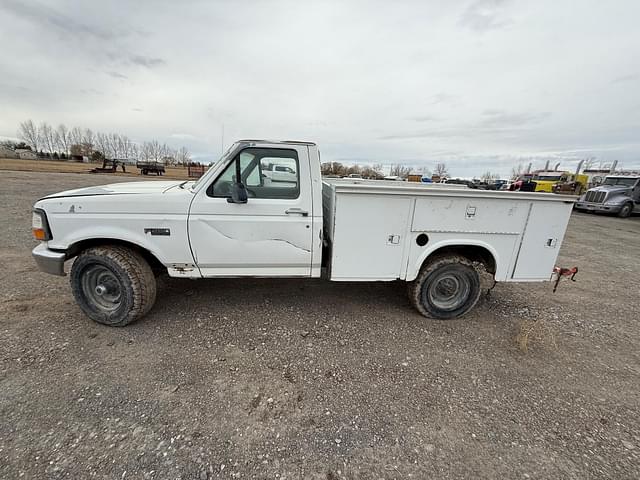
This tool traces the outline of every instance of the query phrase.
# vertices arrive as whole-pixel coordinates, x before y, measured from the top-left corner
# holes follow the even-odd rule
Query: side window
[[[295,150],[283,149],[255,148],[248,148],[241,151],[207,190],[208,195],[214,197],[229,197],[231,193],[231,188],[236,179],[238,161],[239,163],[241,180],[247,188],[248,198],[294,199],[299,197],[299,159]]]

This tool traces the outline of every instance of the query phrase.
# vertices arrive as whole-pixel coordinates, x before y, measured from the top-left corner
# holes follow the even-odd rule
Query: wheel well
[[[155,255],[148,250],[133,243],[127,241],[114,239],[88,239],[76,243],[70,246],[66,252],[68,260],[78,255],[83,251],[89,248],[99,246],[117,245],[126,247],[139,253],[148,263],[154,272],[162,272],[166,270],[166,267],[159,261]]]
[[[423,263],[423,266],[434,259],[436,257],[451,255],[458,255],[466,258],[473,262],[481,263],[485,268],[488,273],[495,274],[496,272],[496,261],[492,253],[487,249],[483,247],[475,245],[456,245],[442,247],[434,251],[427,257]]]

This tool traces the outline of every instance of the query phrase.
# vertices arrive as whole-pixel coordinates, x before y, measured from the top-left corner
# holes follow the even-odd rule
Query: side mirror
[[[228,203],[235,203],[242,204],[247,203],[248,197],[246,187],[240,182],[236,182],[232,184],[231,193],[231,197],[227,198]]]

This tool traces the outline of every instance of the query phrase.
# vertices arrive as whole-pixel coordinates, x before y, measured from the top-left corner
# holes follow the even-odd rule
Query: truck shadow
[[[361,311],[364,307],[368,310],[384,310],[411,309],[406,293],[406,284],[402,282],[333,282],[317,279],[264,279],[256,278],[204,279],[196,282],[185,280],[163,277],[159,284],[159,302],[182,303],[194,310],[214,308],[218,314],[229,308],[231,313],[241,307],[248,312],[268,306],[273,309],[296,309],[330,311]]]

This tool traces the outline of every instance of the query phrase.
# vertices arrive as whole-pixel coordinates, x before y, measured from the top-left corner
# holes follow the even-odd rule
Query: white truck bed
[[[483,248],[491,254],[495,262],[495,280],[500,281],[532,281],[549,280],[564,236],[575,197],[541,193],[488,191],[448,186],[398,182],[335,179],[324,179],[323,184],[324,237],[331,255],[328,260],[329,278],[336,281],[395,280],[414,280],[424,259],[433,252],[449,245],[468,245]],[[420,247],[416,240],[421,233],[429,236],[426,245]]]

